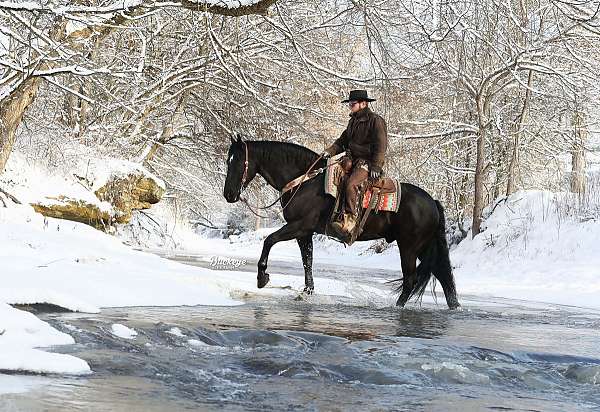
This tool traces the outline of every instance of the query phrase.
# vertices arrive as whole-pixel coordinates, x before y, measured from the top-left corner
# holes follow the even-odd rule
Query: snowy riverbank
[[[468,238],[461,242],[451,255],[460,292],[584,307],[600,309],[600,221],[597,217],[597,205],[591,204],[587,210],[578,206],[578,200],[573,194],[538,191],[517,192],[496,206],[493,213],[485,220],[485,231],[473,239]]]

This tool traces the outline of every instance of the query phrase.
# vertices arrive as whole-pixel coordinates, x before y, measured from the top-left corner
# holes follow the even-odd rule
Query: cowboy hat
[[[371,102],[377,100],[368,97],[367,92],[366,90],[351,90],[348,99],[342,101],[342,103],[347,103],[351,101],[364,101]]]

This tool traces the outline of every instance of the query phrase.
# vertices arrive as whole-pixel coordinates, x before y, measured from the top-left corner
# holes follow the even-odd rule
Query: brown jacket
[[[381,171],[384,165],[387,146],[388,142],[385,120],[367,107],[357,112],[352,114],[347,127],[341,135],[330,147],[326,149],[331,155],[335,155],[345,150],[349,151],[352,157],[356,159],[360,158],[368,161],[370,169],[377,171]]]

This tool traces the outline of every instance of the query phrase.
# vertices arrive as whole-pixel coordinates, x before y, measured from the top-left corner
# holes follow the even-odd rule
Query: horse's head
[[[248,146],[247,142],[243,141],[239,134],[236,141],[232,136],[230,146],[227,157],[227,174],[223,194],[228,203],[232,203],[237,202],[240,198],[241,192],[250,182],[254,178],[256,174],[254,163],[250,161],[248,154]]]

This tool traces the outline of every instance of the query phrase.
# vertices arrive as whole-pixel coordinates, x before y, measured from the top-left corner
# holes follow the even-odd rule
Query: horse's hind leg
[[[298,244],[300,248],[302,259],[305,275],[305,285],[304,292],[311,295],[314,291],[314,283],[312,274],[313,254],[313,243],[312,232],[311,234],[297,239]]]
[[[444,249],[442,244],[438,249],[435,258],[436,259],[433,266],[433,274],[441,284],[443,289],[447,304],[450,309],[456,309],[460,307],[460,304],[458,300],[454,276],[452,272],[452,269],[449,258],[449,253],[447,247]]]
[[[398,246],[400,251],[402,274],[403,272],[402,291],[396,303],[397,306],[404,307],[412,294],[417,282],[416,257],[416,252],[411,248],[402,248],[399,243]]]

